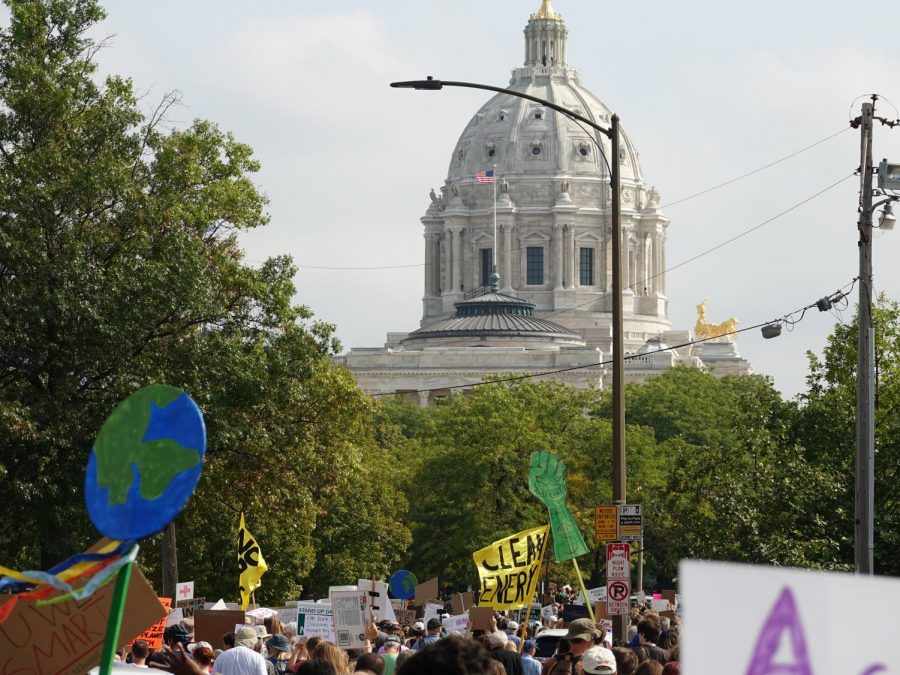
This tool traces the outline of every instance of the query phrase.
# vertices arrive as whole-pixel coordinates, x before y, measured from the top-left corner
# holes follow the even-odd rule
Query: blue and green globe
[[[113,539],[126,540],[140,539],[160,531],[177,516],[194,491],[202,471],[206,442],[206,432],[202,415],[196,403],[182,390],[166,385],[152,385],[139,390],[120,403],[102,426],[90,454],[85,477],[85,498],[89,517],[102,534]]]

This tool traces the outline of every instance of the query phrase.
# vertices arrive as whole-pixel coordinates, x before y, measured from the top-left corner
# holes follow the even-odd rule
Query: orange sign
[[[167,617],[171,609],[172,599],[167,597],[158,597],[158,599],[165,609],[166,615],[151,627],[147,629],[133,641],[141,640],[145,641],[150,649],[156,650],[162,648],[163,637],[166,626]]]
[[[618,537],[618,507],[615,505],[597,505],[595,508],[595,515],[594,519],[596,539],[601,542],[617,541]]]

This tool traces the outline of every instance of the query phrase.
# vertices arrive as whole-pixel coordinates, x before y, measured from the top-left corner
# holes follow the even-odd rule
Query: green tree
[[[185,573],[202,580],[203,593],[237,596],[237,570],[233,555],[239,510],[243,509],[273,568],[264,581],[263,598],[286,599],[331,557],[354,545],[368,556],[368,572],[385,570],[402,551],[409,534],[402,525],[393,527],[394,541],[386,544],[384,513],[405,511],[405,503],[369,464],[394,453],[374,436],[372,404],[331,360],[338,346],[330,325],[314,321],[308,308],[292,305],[294,267],[288,257],[272,258],[256,269],[243,264],[238,233],[266,224],[265,197],[251,180],[258,167],[250,148],[205,120],[168,132],[164,115],[175,99],[167,96],[149,117],[140,111],[129,80],[114,76],[98,81],[94,58],[98,48],[86,33],[104,15],[95,0],[8,0],[12,22],[0,35],[0,449],[0,491],[5,497],[0,529],[0,559],[10,565],[47,568],[98,537],[86,519],[81,486],[87,453],[103,421],[117,402],[144,384],[162,382],[187,389],[203,410],[208,428],[207,464],[196,495],[179,520],[179,555]],[[366,480],[365,505],[351,526],[337,520],[349,510],[347,493]],[[155,552],[147,545],[143,561],[153,578],[159,573]]]

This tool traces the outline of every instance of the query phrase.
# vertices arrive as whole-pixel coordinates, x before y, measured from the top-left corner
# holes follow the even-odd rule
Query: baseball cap
[[[425,626],[424,622],[420,621],[416,621],[412,626],[412,630],[417,631],[423,631],[425,630]]]
[[[523,649],[528,650],[535,649],[537,645],[536,640],[532,639],[528,639],[524,641]]]
[[[592,640],[600,635],[596,629],[593,622],[589,619],[584,618],[580,618],[573,621],[569,624],[568,631],[565,638],[569,640],[577,639]]]
[[[612,675],[616,673],[617,667],[614,655],[610,650],[600,646],[596,646],[589,649],[583,656],[582,661],[584,672],[593,675]]]
[[[519,624],[515,621],[509,621],[506,627],[508,631],[516,632],[519,628]]]
[[[385,639],[384,644],[391,643],[402,644],[401,640],[398,636],[394,635],[390,635]]]

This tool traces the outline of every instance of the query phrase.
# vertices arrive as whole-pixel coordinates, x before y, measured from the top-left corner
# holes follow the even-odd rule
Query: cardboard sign
[[[682,671],[694,675],[708,675],[726,673],[803,673],[811,675],[846,673],[857,675],[896,673],[900,660],[892,639],[897,607],[900,603],[900,579],[880,576],[867,576],[776,567],[704,562],[688,560],[679,565],[679,590],[688,607],[684,620],[681,651]],[[727,621],[722,621],[723,589],[740,589],[740,611],[729,612]],[[865,618],[848,635],[848,617]]]
[[[416,586],[415,591],[415,597],[414,602],[415,606],[423,606],[430,601],[437,599],[439,596],[439,587],[438,578],[434,577]]]
[[[165,610],[167,615],[136,637],[131,643],[137,640],[141,640],[145,641],[150,649],[160,649],[162,645],[164,632],[167,626],[169,625],[168,620],[171,609],[171,598],[165,597],[159,597],[158,600]]]
[[[662,597],[670,602],[670,604],[674,609],[677,605],[677,595],[675,590],[663,590]]]
[[[21,675],[83,675],[99,664],[115,583],[109,583],[99,588],[92,596],[81,601],[67,601],[57,604],[40,607],[33,601],[21,600],[0,627],[0,673],[17,673]],[[118,647],[130,643],[147,628],[164,619],[167,613],[136,565],[132,564],[132,569]]]
[[[538,574],[549,540],[549,526],[545,525],[520,532],[493,543],[488,546],[473,553],[473,557],[481,582],[481,591],[479,599],[479,606],[488,606],[498,609],[519,609],[528,605],[532,600],[537,583]]]
[[[415,610],[408,610],[402,609],[400,610],[396,610],[397,621],[404,626],[411,626],[415,622],[416,618],[416,614]]]
[[[491,623],[494,616],[494,610],[489,607],[472,607],[469,611],[469,617],[471,620],[473,630],[491,630]]]
[[[357,583],[359,590],[368,592],[370,605],[375,613],[377,620],[380,621],[385,620],[396,621],[396,617],[394,609],[389,600],[388,593],[388,584],[382,581],[376,581],[361,579]]]
[[[337,646],[346,649],[357,649],[365,647],[367,629],[372,625],[371,616],[368,605],[368,594],[364,591],[341,590],[329,592],[334,618],[334,627]]]
[[[609,505],[599,505],[595,506],[594,522],[595,528],[595,536],[598,542],[603,542],[616,541],[618,538],[618,506],[614,504]]]
[[[203,609],[205,606],[205,598],[189,598],[191,599],[180,600],[176,600],[176,607],[181,609],[183,617],[192,617],[195,611],[199,609]]]
[[[594,611],[595,621],[608,620],[612,619],[612,617],[607,611],[607,604],[605,600],[599,600],[594,603]]]
[[[468,609],[474,605],[474,594],[470,592],[454,594],[451,598],[451,602],[452,610],[455,615],[463,614]]]
[[[233,632],[236,624],[245,625],[245,613],[240,610],[194,610],[194,640],[210,642],[214,649],[224,649],[224,644],[222,640],[223,635]]]
[[[332,607],[328,604],[309,602],[298,602],[296,607],[297,613],[297,637],[319,637],[329,642],[336,643],[334,631],[334,619]]]

